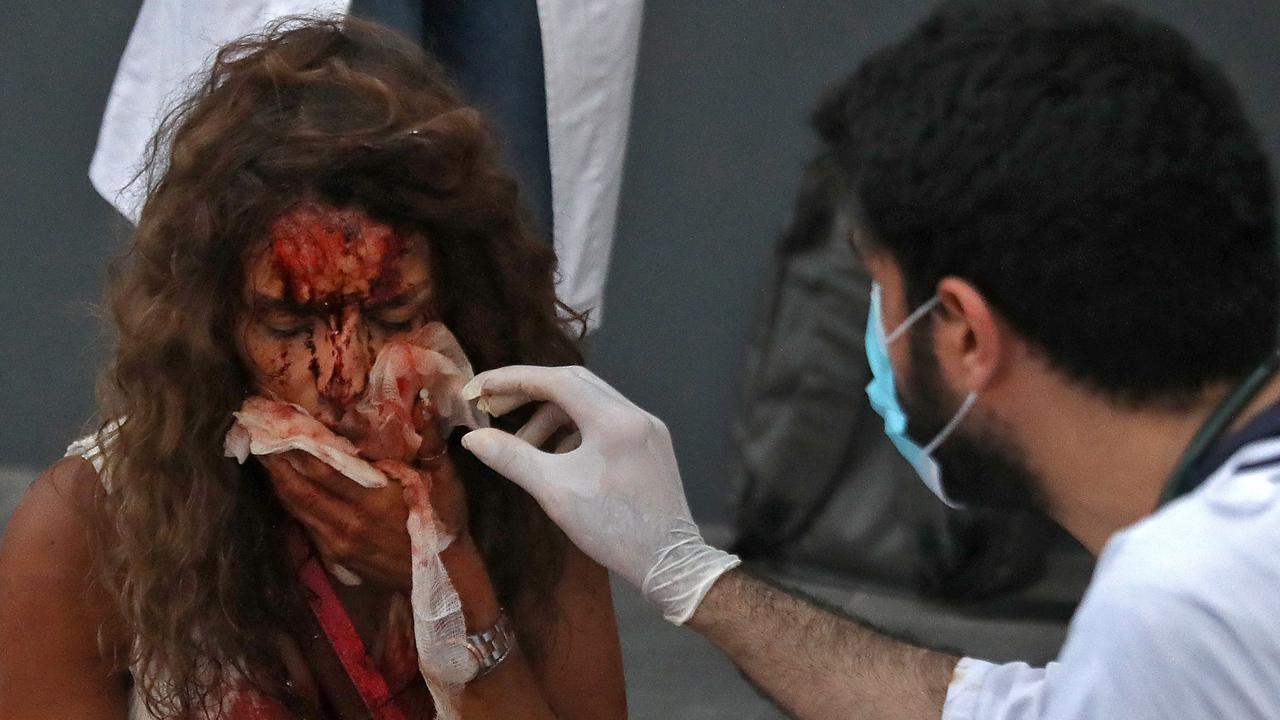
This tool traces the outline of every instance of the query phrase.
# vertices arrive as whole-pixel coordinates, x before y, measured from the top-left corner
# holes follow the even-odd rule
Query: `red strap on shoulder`
[[[358,693],[372,720],[406,720],[405,715],[395,703],[384,678],[368,655],[364,645],[343,605],[336,595],[322,566],[301,529],[295,525],[288,534],[289,554],[299,566],[299,578],[308,595],[308,603],[326,638]]]

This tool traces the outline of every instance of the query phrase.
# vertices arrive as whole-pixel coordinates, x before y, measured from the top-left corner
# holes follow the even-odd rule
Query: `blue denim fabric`
[[[450,69],[468,102],[487,114],[499,136],[504,164],[518,182],[523,203],[530,212],[538,234],[550,242],[553,226],[544,70],[539,19],[535,0],[485,0],[481,2],[454,0],[353,0],[350,13],[386,24],[418,40]]]

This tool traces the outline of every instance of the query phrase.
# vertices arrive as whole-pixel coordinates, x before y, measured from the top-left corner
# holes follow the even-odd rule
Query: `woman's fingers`
[[[291,459],[278,455],[260,457],[268,469],[278,496],[286,509],[306,527],[315,539],[323,545],[328,554],[342,556],[349,541],[344,535],[350,534],[357,517],[350,504],[311,480],[296,469]]]
[[[341,571],[334,566],[339,564],[358,577],[385,587],[404,589],[408,587],[411,567],[409,538],[406,529],[407,511],[400,482],[394,482],[378,488],[364,488],[347,479],[341,478],[355,493],[351,498],[341,497],[300,469],[310,467],[307,459],[285,454],[258,457],[268,471],[277,495],[288,512],[301,523],[330,571],[341,580]]]
[[[342,474],[321,460],[302,450],[293,450],[279,454],[301,475],[335,496],[354,501],[363,496],[369,490]]]
[[[285,509],[309,528],[316,530],[332,527],[345,515],[349,515],[347,503],[301,473],[289,458],[281,455],[267,455],[260,458],[269,471],[276,494],[284,504]]]

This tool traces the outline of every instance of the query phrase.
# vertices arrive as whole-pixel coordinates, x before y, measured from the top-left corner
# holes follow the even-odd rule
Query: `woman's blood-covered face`
[[[239,350],[249,372],[255,393],[298,404],[327,425],[335,426],[346,408],[363,394],[368,372],[381,346],[420,327],[433,316],[431,277],[426,245],[421,235],[405,234],[355,208],[338,208],[315,202],[302,202],[275,219],[263,243],[248,257],[245,272],[246,303],[237,323]]]

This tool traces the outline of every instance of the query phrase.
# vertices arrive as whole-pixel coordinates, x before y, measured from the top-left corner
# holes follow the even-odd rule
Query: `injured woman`
[[[142,177],[149,190],[130,251],[111,268],[106,304],[116,344],[99,384],[101,426],[34,482],[9,525],[0,552],[0,715],[7,720],[46,718],[372,718],[382,720],[510,718],[620,718],[626,715],[620,654],[607,574],[568,541],[524,492],[491,472],[460,447],[460,434],[490,421],[459,394],[472,373],[506,364],[577,364],[576,330],[583,320],[556,305],[553,251],[532,232],[482,117],[461,102],[439,66],[408,40],[356,20],[292,20],[223,48],[203,82],[164,122]],[[544,411],[494,422],[552,450],[576,442]]]

